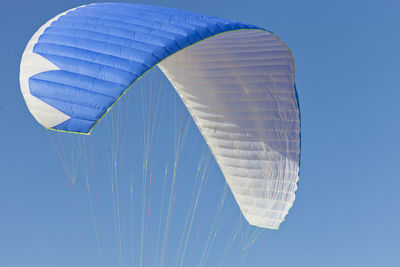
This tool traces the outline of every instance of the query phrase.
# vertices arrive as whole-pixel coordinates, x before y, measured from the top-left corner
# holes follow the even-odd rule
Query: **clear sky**
[[[400,266],[400,202],[399,198],[400,178],[400,122],[399,87],[400,31],[400,1],[323,1],[213,0],[191,1],[178,0],[158,1],[136,1],[134,2],[175,8],[238,20],[263,27],[277,34],[293,52],[296,65],[296,82],[300,101],[302,120],[302,138],[301,171],[296,200],[280,230],[269,233],[252,264],[258,266]],[[38,28],[52,17],[71,8],[89,3],[84,1],[32,1],[0,0],[0,31],[2,35],[0,45],[0,77],[2,84],[0,97],[0,267],[33,266],[83,266],[76,235],[73,214],[61,167],[46,132],[29,114],[19,89],[19,63],[23,50],[29,39]]]

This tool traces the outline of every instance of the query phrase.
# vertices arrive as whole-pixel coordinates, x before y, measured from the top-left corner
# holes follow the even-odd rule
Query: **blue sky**
[[[399,156],[400,107],[399,103],[400,19],[398,12],[400,5],[399,1],[264,1],[256,0],[192,1],[173,0],[167,1],[139,1],[135,2],[176,8],[238,20],[263,27],[277,34],[293,52],[296,65],[296,79],[302,115],[302,138],[301,172],[296,201],[280,230],[271,232],[257,247],[262,251],[254,256],[253,266],[400,266],[400,203],[398,191],[400,187]],[[73,213],[61,166],[46,132],[29,114],[19,90],[19,63],[24,47],[34,32],[50,18],[68,9],[88,3],[83,1],[20,1],[2,0],[0,13],[1,37],[0,48],[1,53],[0,130],[0,267],[29,266],[83,266]]]

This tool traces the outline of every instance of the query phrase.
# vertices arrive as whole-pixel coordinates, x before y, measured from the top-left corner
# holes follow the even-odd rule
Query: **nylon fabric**
[[[211,17],[193,13],[158,7],[151,7],[133,4],[109,3],[98,3],[74,9],[58,17],[46,28],[34,45],[33,52],[43,57],[57,66],[61,70],[50,73],[42,72],[32,76],[29,81],[29,88],[32,95],[69,117],[67,121],[51,127],[53,129],[72,132],[88,133],[107,111],[112,104],[141,76],[148,70],[167,57],[195,43],[225,31],[258,27],[234,21]]]
[[[298,180],[300,145],[299,135],[300,129],[299,112],[294,87],[294,64],[292,55],[285,45],[273,35],[267,32],[258,30],[244,30],[240,31],[224,33],[196,44],[158,64],[175,88],[188,109],[219,165],[244,215],[250,224],[268,228],[277,229],[293,203]],[[264,44],[262,49],[256,44]],[[213,62],[218,62],[217,67]]]
[[[293,204],[299,176],[300,142],[300,112],[294,80],[294,64],[293,55],[283,42],[270,32],[249,24],[172,9],[132,4],[100,3],[80,7],[63,13],[46,23],[32,38],[28,44],[21,61],[21,89],[29,109],[40,124],[50,129],[78,133],[88,133],[112,106],[132,85],[139,78],[154,66],[158,65],[174,87],[189,111],[215,158],[243,214],[250,224],[265,228],[278,229]]]

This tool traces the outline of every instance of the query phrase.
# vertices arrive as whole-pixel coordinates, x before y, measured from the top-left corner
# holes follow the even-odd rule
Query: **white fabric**
[[[300,129],[299,112],[294,87],[294,64],[292,54],[280,40],[270,33],[259,30],[240,30],[217,35],[191,46],[169,57],[158,65],[173,85],[188,109],[219,165],[236,199],[243,214],[250,224],[266,228],[277,229],[294,202],[298,179],[300,144]]]

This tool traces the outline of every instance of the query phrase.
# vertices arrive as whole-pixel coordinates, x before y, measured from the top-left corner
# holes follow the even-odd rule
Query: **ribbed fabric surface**
[[[292,55],[283,43],[270,33],[259,30],[242,30],[221,34],[194,45],[158,64],[174,86],[187,107],[215,157],[245,217],[250,223],[258,226],[277,229],[295,200],[298,179],[300,144],[300,126],[298,105],[294,89],[294,67]]]
[[[143,74],[157,64],[169,79],[184,102],[215,157],[246,219],[252,224],[262,227],[277,229],[293,203],[298,180],[300,145],[300,116],[294,81],[294,65],[292,53],[275,35],[258,27],[238,22],[171,9],[132,4],[100,3],[77,8],[61,14],[48,22],[30,39],[21,61],[21,89],[28,107],[38,122],[47,128],[69,132],[88,133],[126,90]]]
[[[192,44],[219,33],[232,30],[258,27],[233,21],[165,8],[131,4],[109,3],[100,3],[77,8],[60,17],[47,28],[34,46],[33,52],[42,56],[60,68],[59,70],[40,73],[30,78],[29,83],[30,92],[34,96],[70,117],[67,121],[54,127],[59,130],[87,133],[124,91],[149,69],[168,56]]]

